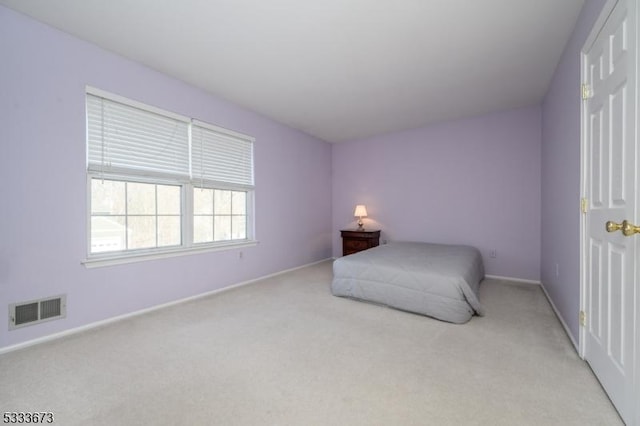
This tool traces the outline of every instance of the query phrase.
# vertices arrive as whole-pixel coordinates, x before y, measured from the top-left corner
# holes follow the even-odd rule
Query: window
[[[205,189],[194,189],[193,195],[194,205],[194,230],[193,234],[195,243],[218,241],[241,240],[246,238],[247,232],[247,211],[246,192],[203,188]]]
[[[206,123],[161,110],[91,88],[87,88],[87,166],[89,193],[89,259],[125,257],[223,247],[230,245],[251,242],[253,238],[253,138]]]
[[[134,249],[181,246],[181,187],[177,185],[165,185],[91,178],[91,253],[101,253],[113,251],[122,251]]]

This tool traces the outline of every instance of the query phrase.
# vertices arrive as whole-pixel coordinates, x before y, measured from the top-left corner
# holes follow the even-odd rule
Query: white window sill
[[[120,253],[112,255],[107,254],[90,257],[80,262],[87,268],[92,268],[108,266],[152,260],[189,255],[209,252],[230,250],[247,247],[256,246],[259,241],[251,240],[244,240],[242,241],[236,241],[220,244],[205,246],[198,246],[186,248],[181,247],[163,250],[154,250],[153,252],[135,253]]]

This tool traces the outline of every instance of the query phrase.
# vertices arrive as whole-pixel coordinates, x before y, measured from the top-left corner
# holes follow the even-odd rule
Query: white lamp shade
[[[367,212],[366,207],[365,205],[357,205],[355,209],[354,216],[357,217],[365,217],[367,216]]]

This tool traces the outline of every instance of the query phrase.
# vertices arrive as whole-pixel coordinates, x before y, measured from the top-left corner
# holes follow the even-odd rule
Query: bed
[[[466,323],[474,314],[484,315],[478,297],[479,284],[484,277],[484,268],[480,251],[473,247],[458,245],[448,245],[412,242],[393,242],[336,259],[333,264],[333,277],[331,288],[333,295],[381,304],[398,309],[428,316],[452,323]]]

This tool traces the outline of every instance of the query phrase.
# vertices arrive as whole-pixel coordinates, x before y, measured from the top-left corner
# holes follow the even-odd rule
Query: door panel
[[[636,317],[634,298],[634,280],[637,237],[625,237],[621,231],[607,232],[605,226],[606,222],[636,221],[636,143],[635,124],[637,120],[635,113],[636,79],[635,0],[620,0],[614,8],[591,46],[583,56],[583,75],[592,89],[591,96],[583,106],[583,124],[585,131],[585,194],[590,201],[588,212],[584,218],[585,269],[585,307],[587,318],[583,338],[584,355],[625,422],[632,425],[635,417],[634,390],[634,321]]]

